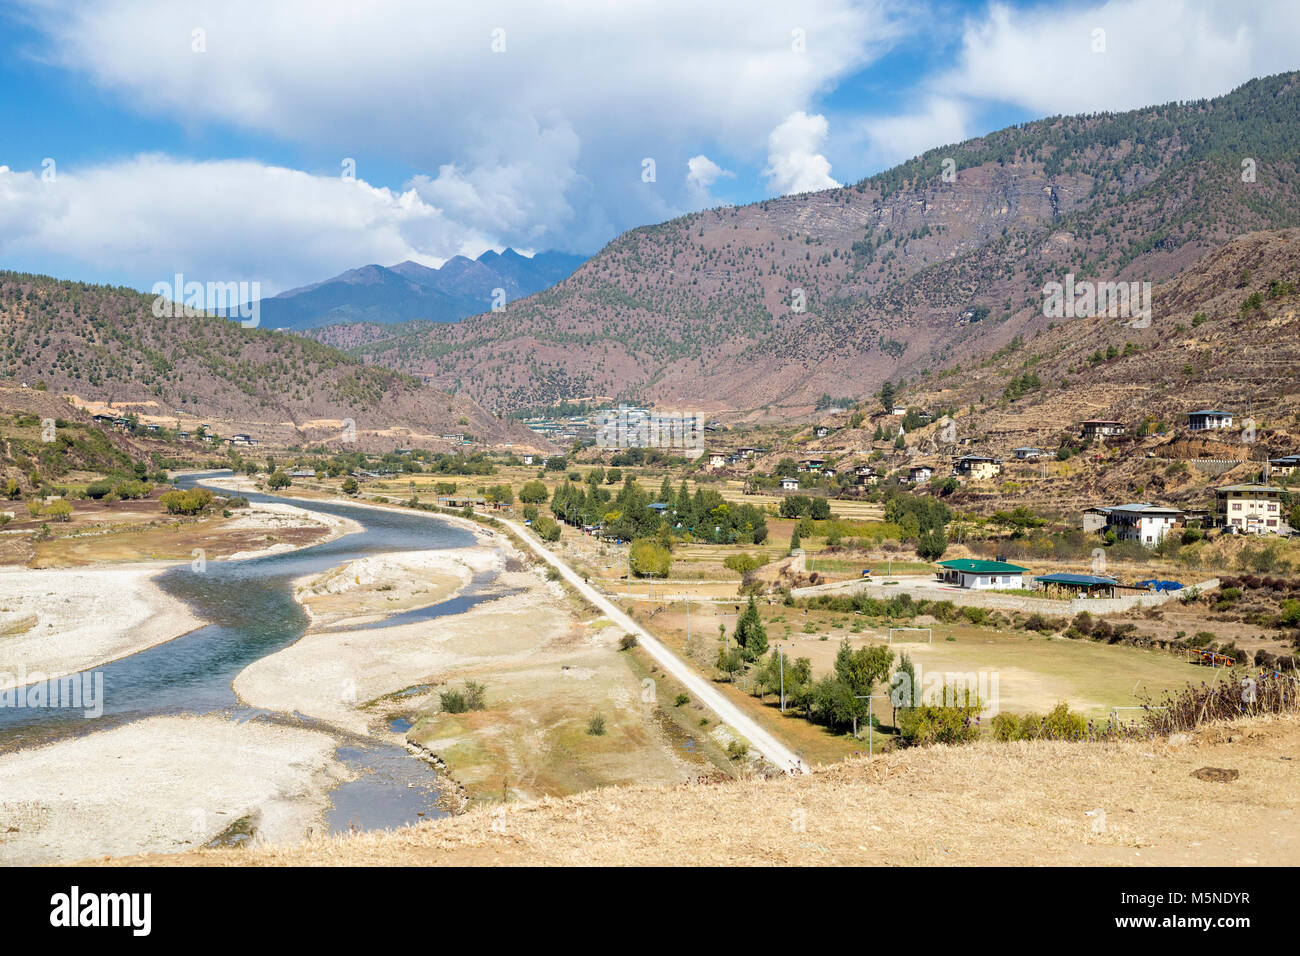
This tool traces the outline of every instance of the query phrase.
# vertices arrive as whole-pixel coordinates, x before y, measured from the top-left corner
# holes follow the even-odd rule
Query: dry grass
[[[488,809],[393,832],[314,840],[303,845],[132,858],[114,863],[228,865],[773,865],[1078,865],[1235,865],[1300,863],[1300,718],[1254,719],[1207,727],[1186,738],[1099,744],[1039,742],[901,751],[877,758],[849,760],[806,777],[596,790],[565,798]],[[1231,783],[1206,782],[1191,775],[1205,765],[1237,770],[1241,776]]]

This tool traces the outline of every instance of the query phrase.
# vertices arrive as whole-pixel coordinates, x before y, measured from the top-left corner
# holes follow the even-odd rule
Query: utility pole
[[[781,713],[785,714],[785,698],[784,687],[783,664],[784,655],[782,649],[779,644],[777,648],[780,673],[780,705]]]

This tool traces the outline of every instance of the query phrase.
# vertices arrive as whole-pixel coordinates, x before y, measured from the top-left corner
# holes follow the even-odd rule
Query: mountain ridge
[[[302,330],[324,325],[358,322],[397,323],[419,318],[449,323],[492,306],[497,289],[503,290],[506,301],[525,296],[560,281],[584,261],[583,257],[559,252],[543,252],[528,258],[508,248],[502,254],[489,249],[477,259],[457,255],[436,269],[409,260],[387,267],[373,263],[260,300],[262,322],[269,328]]]
[[[621,234],[559,284],[508,305],[504,313],[481,313],[443,327],[417,322],[372,333],[349,349],[363,360],[420,375],[444,388],[465,390],[497,411],[547,404],[585,393],[693,405],[721,413],[777,417],[805,412],[822,393],[862,397],[886,381],[941,368],[974,351],[986,354],[1044,326],[1042,285],[1063,275],[1156,283],[1169,279],[1236,235],[1300,225],[1300,99],[1296,72],[1254,80],[1221,97],[1123,112],[1040,119],[937,149],[853,185],[690,214]],[[983,310],[980,322],[962,322],[970,309]],[[1245,182],[1242,159],[1248,159],[1255,178]]]

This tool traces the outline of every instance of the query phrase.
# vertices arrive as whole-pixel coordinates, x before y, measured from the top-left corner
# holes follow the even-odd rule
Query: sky
[[[0,3],[0,267],[151,290],[159,281],[256,282],[266,296],[367,264],[413,260],[430,266],[492,248],[593,253],[624,230],[704,208],[850,184],[924,151],[1044,115],[1112,110],[1220,95],[1254,77],[1300,68],[1300,21],[1294,0],[1132,0],[1006,3],[911,0],[562,0],[547,1],[313,0],[5,0]]]

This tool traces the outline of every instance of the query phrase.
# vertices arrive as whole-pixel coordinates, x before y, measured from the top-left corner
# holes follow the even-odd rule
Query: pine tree
[[[759,659],[767,650],[769,640],[753,595],[751,595],[745,609],[739,618],[734,636],[737,648],[742,649],[745,660],[752,661]]]

